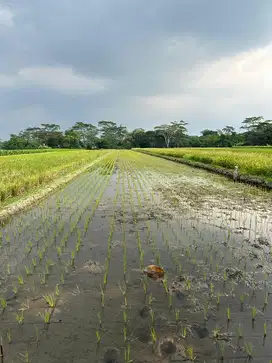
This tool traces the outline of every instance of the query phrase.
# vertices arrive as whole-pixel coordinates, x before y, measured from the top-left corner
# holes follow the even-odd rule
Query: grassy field
[[[0,168],[1,172],[0,183],[0,206],[9,199],[18,196],[23,195],[34,188],[39,187],[75,171],[84,166],[90,163],[105,152],[101,151],[67,150],[58,151],[45,153],[38,153],[14,155],[0,157]]]
[[[160,149],[138,149],[140,152],[141,150],[150,152],[154,154],[163,155],[198,162],[228,169],[233,169],[236,165],[239,167],[240,173],[252,176],[261,177],[270,180],[272,179],[272,148],[250,148],[244,147],[246,148],[178,148],[168,149],[164,148]]]
[[[13,155],[27,154],[40,153],[50,152],[54,152],[58,151],[58,149],[53,149],[48,148],[44,149],[26,149],[10,150],[6,150],[0,149],[0,156]],[[61,151],[63,151],[64,150],[59,150]],[[66,149],[69,150],[71,149]]]
[[[271,194],[242,184],[236,184],[220,176],[155,157],[130,151],[110,151],[95,166],[27,212],[16,215],[4,226],[0,228],[0,271],[1,279],[0,302],[0,336],[4,362],[101,362],[140,363],[197,361],[211,363],[216,359],[221,362],[238,362],[252,360],[268,363],[272,353],[270,341],[272,321],[271,288],[271,232],[272,225]],[[165,269],[163,281],[155,281],[143,274],[144,267],[156,263]],[[101,154],[97,152],[68,154],[71,162],[85,163]],[[67,163],[67,153],[59,154]],[[42,157],[51,157],[50,153]]]

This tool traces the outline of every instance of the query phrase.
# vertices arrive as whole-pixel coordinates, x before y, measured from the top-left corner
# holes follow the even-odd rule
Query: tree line
[[[261,146],[272,145],[272,120],[265,120],[261,115],[257,117],[248,117],[243,121],[239,132],[235,131],[234,127],[230,126],[226,126],[220,130],[216,130],[206,129],[202,130],[200,136],[188,135],[187,128],[188,123],[183,120],[157,126],[152,130],[146,130],[139,128],[129,132],[126,126],[117,124],[116,122],[103,120],[98,122],[97,127],[93,124],[85,122],[77,122],[71,127],[63,131],[58,124],[42,124],[38,127],[30,127],[16,134],[11,134],[8,140],[1,142],[0,148],[13,150],[17,149],[40,148],[56,148],[117,149],[169,147],[220,147],[245,146]]]

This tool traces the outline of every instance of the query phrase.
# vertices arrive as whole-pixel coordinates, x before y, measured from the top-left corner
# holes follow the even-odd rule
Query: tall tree
[[[95,146],[96,141],[98,133],[98,131],[97,127],[91,124],[82,122],[78,122],[70,129],[73,131],[77,134],[80,141],[84,147],[89,147],[91,148]]]
[[[122,146],[123,141],[127,138],[128,134],[128,132],[126,126],[120,125],[118,126],[115,122],[111,121],[102,120],[98,122],[99,129],[101,136],[103,146],[109,148],[121,148]]]
[[[263,116],[258,116],[256,117],[249,117],[245,119],[242,123],[241,129],[246,129],[244,130],[250,131],[254,130],[264,119]]]
[[[235,131],[234,127],[230,126],[226,126],[222,129],[222,133],[225,135],[231,135],[235,134]]]
[[[169,124],[165,124],[158,126],[154,128],[157,133],[163,136],[165,141],[166,146],[167,148],[169,147],[172,140],[176,138],[177,141],[180,137],[184,136],[187,131],[186,127],[184,127],[188,124],[186,122],[181,120],[182,121],[176,121],[172,122]]]

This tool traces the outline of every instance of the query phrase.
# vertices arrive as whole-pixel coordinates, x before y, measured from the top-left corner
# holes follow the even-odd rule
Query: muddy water
[[[218,361],[233,362],[252,358],[257,362],[268,362],[272,359],[271,336],[271,257],[270,253],[271,235],[271,194],[227,181],[223,178],[168,161],[130,152],[116,153],[116,163],[112,174],[105,163],[80,177],[60,191],[26,213],[15,217],[2,229],[0,263],[1,274],[0,295],[8,304],[2,311],[0,326],[5,362],[125,362],[131,360],[136,363],[197,361],[214,362]],[[142,267],[157,262],[166,269],[166,282],[149,280],[142,275]],[[51,309],[44,299],[51,295],[56,301]],[[49,324],[43,322],[47,312],[50,316]],[[106,285],[103,279],[108,266]]]

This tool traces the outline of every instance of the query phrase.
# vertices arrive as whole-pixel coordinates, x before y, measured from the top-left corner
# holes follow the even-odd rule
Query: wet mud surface
[[[272,309],[271,294],[272,222],[271,193],[228,181],[221,177],[153,157],[132,152],[115,152],[89,172],[84,174],[28,212],[15,217],[0,230],[0,331],[4,355],[2,362],[93,362],[122,363],[132,361],[136,363],[162,362],[236,362],[241,361],[268,362],[272,359],[271,334]],[[165,269],[165,279],[156,281],[145,276],[142,271],[149,264],[158,264]]]

